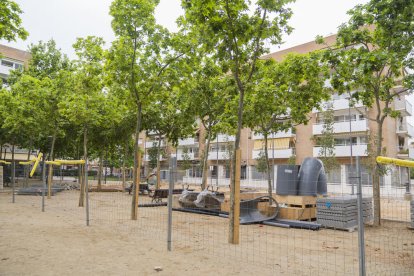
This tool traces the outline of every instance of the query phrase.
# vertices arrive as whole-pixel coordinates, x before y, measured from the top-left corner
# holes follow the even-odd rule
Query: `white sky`
[[[46,41],[52,38],[56,41],[59,48],[71,58],[75,58],[72,47],[77,37],[84,37],[88,35],[102,36],[107,43],[107,48],[114,37],[111,27],[111,18],[108,13],[111,0],[15,0],[25,13],[22,15],[23,25],[30,34],[26,41],[8,42],[0,40],[0,43],[25,50],[32,43],[36,43],[41,40]],[[348,19],[346,11],[358,4],[365,3],[369,0],[298,0],[292,5],[293,15],[289,24],[296,29],[290,36],[285,37],[285,43],[280,49],[311,41],[318,35],[327,35],[336,32],[337,27]],[[172,31],[176,30],[175,20],[182,12],[179,0],[161,0],[156,12],[157,21]],[[272,51],[278,51],[276,46]]]

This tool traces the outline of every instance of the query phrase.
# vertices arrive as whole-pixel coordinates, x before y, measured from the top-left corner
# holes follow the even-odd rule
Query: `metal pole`
[[[42,180],[43,184],[42,191],[42,212],[46,211],[45,210],[45,191],[47,187],[46,180],[46,163],[45,161],[46,157],[47,156],[43,155],[42,173]]]
[[[89,226],[89,204],[88,187],[88,162],[89,161],[85,160],[84,168],[85,182],[85,187],[86,205],[86,225]]]
[[[219,176],[218,178],[219,173],[219,169],[218,158],[218,153],[219,155],[218,150],[218,134],[216,138],[217,142],[217,145],[216,158],[217,171],[216,174],[216,185],[218,188],[218,182]]]
[[[353,156],[352,139],[352,126],[351,113],[350,102],[351,98],[349,97],[348,103],[349,119],[349,126],[350,144],[350,163],[349,178],[350,180],[354,178],[351,178],[351,171],[353,171]],[[354,195],[354,183],[352,180],[351,187],[351,194]]]
[[[13,157],[11,166],[12,168],[12,173],[11,177],[12,185],[12,203],[15,203],[15,161]]]
[[[274,145],[274,139],[275,141],[274,135],[274,131],[272,134],[272,171],[271,169],[272,173],[272,180],[273,188],[275,188],[275,184],[274,169],[275,165],[274,150],[275,150]]]
[[[359,160],[359,156],[356,156],[356,165],[357,173],[358,185],[357,190],[358,188],[357,194],[358,216],[358,234],[359,256],[359,274],[360,276],[364,276],[366,275],[365,264],[365,254],[364,233],[364,221],[363,214],[362,197],[362,193],[361,176]]]
[[[170,173],[169,178],[169,183],[168,204],[168,221],[167,242],[167,247],[168,251],[171,251],[172,233],[172,201],[174,182],[174,176],[173,176],[175,171],[176,157],[172,157],[170,158],[169,169]]]

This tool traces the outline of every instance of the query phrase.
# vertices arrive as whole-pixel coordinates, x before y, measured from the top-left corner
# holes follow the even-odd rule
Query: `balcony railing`
[[[349,101],[348,99],[338,99],[336,100],[332,100],[332,109],[335,110],[341,110],[348,109],[350,108]],[[354,104],[354,106],[359,108],[365,106],[360,102],[358,102]],[[325,105],[322,105],[322,111],[326,111],[326,109]],[[313,113],[317,113],[320,111],[317,109],[313,109]],[[351,108],[352,110],[352,107]]]
[[[289,158],[295,154],[295,149],[293,148],[290,148],[286,149],[282,149],[268,150],[268,155],[269,159],[282,159]],[[261,150],[253,150],[253,154],[252,155],[253,159],[255,159],[259,158],[260,154],[263,151]]]
[[[277,138],[282,138],[291,137],[295,136],[295,132],[294,134],[293,129],[290,129],[284,132],[278,132],[273,134],[269,134],[268,139]],[[252,137],[253,140],[260,140],[264,139],[263,135],[258,133],[254,133]]]
[[[411,103],[408,102],[405,97],[404,97],[400,99],[396,99],[394,102],[394,108],[395,110],[400,112],[401,116],[411,116],[412,114],[412,107]]]
[[[350,145],[346,145],[342,146],[335,146],[334,153],[335,153],[335,157],[347,157],[351,156],[350,151],[351,153]],[[367,145],[361,144],[357,144],[359,145],[352,145],[352,156],[367,156]],[[315,157],[319,157],[319,152],[320,154],[321,147],[314,147],[313,150],[313,156]]]
[[[155,147],[158,147],[158,141],[152,140],[150,141],[145,142],[145,147],[148,148],[152,148],[154,145],[154,141],[155,143]],[[165,142],[163,141],[162,140],[160,146],[163,147],[165,146]]]
[[[351,121],[351,131],[354,132],[364,132],[368,130],[368,122],[366,119],[362,119],[364,120]],[[346,122],[338,122],[333,124],[333,132],[336,133],[346,133],[350,132],[350,125],[349,121],[344,121]],[[323,124],[314,124],[313,127],[313,134],[316,135],[321,135],[323,130],[324,129]]]
[[[186,138],[184,139],[180,139],[178,143],[179,146],[194,145],[198,143],[195,138]]]

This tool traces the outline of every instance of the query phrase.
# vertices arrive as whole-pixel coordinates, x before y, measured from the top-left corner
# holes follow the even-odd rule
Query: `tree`
[[[252,93],[248,94],[246,98],[246,105],[245,120],[248,125],[258,133],[262,134],[264,138],[264,152],[267,168],[268,191],[269,197],[272,197],[271,171],[269,162],[268,147],[269,143],[268,138],[270,134],[285,131],[297,124],[306,124],[309,119],[307,115],[312,112],[313,108],[318,107],[321,101],[328,98],[328,92],[324,87],[324,81],[327,75],[327,66],[320,66],[319,57],[317,53],[306,55],[288,55],[283,61],[279,62],[273,60],[257,61],[257,72],[254,79],[256,85]]]
[[[360,101],[372,111],[368,115],[368,119],[376,124],[376,132],[374,136],[375,157],[381,155],[383,151],[383,123],[388,116],[396,118],[399,114],[391,108],[392,102],[401,95],[409,93],[414,86],[414,76],[411,72],[414,67],[413,47],[414,41],[414,27],[412,23],[414,3],[410,1],[394,0],[371,0],[366,4],[357,6],[348,12],[351,17],[347,23],[342,24],[339,28],[335,45],[328,48],[325,57],[333,70],[331,83],[334,88],[341,93],[350,93],[350,91],[357,91],[352,94],[352,101]],[[380,187],[379,182],[381,171],[379,165],[374,165],[372,170],[373,178],[374,226],[380,225],[381,214],[380,209]],[[317,41],[322,43],[323,39],[319,37]]]
[[[143,0],[116,0],[112,2],[110,9],[110,14],[113,18],[112,23],[112,27],[118,40],[113,43],[112,50],[111,68],[115,72],[114,76],[119,84],[125,85],[130,95],[130,99],[134,104],[136,112],[135,142],[134,149],[134,177],[133,182],[136,188],[139,181],[138,176],[139,170],[138,166],[139,140],[139,134],[142,130],[142,117],[143,111],[150,103],[149,96],[158,89],[159,79],[169,65],[181,56],[181,54],[177,54],[169,48],[169,34],[167,30],[155,22],[154,11],[159,2],[158,0],[145,1]],[[131,219],[137,219],[137,194],[134,194],[132,201],[131,212]]]
[[[28,33],[21,25],[22,21],[19,14],[22,14],[22,11],[18,4],[14,1],[8,0],[2,0],[0,7],[0,39],[4,39],[8,41],[16,41],[17,37],[23,40],[27,39]]]
[[[189,154],[189,150],[188,147],[183,147],[182,154],[182,168],[183,170],[187,170],[191,168],[191,158]]]
[[[266,53],[265,40],[273,44],[280,44],[282,40],[282,34],[291,30],[286,24],[291,15],[291,11],[285,5],[293,1],[289,0],[275,1],[256,1],[254,5],[250,1],[240,0],[233,1],[225,0],[189,1],[183,0],[182,5],[186,13],[180,20],[181,26],[188,29],[194,38],[198,38],[204,50],[218,61],[224,74],[231,73],[237,93],[233,99],[238,102],[237,115],[237,127],[235,145],[235,154],[240,151],[240,136],[243,125],[244,96],[254,87],[252,80],[256,71],[256,64],[260,56]],[[235,202],[234,197],[236,179],[236,169],[232,173],[229,222],[230,231],[229,242],[239,243],[234,234],[233,227],[235,222],[234,215]],[[233,167],[235,168],[236,158],[234,158]]]
[[[329,173],[334,169],[338,167],[338,163],[335,156],[335,149],[334,128],[334,113],[333,106],[332,102],[327,102],[325,105],[325,110],[320,113],[321,117],[323,120],[322,132],[320,136],[314,137],[315,143],[321,148],[318,155],[324,165],[325,170]]]
[[[88,149],[88,131],[94,126],[101,126],[105,123],[103,113],[112,110],[105,108],[106,100],[103,91],[103,84],[102,77],[104,52],[102,48],[104,42],[102,38],[89,36],[86,38],[78,38],[76,42],[73,46],[76,54],[79,58],[75,62],[77,70],[74,77],[75,79],[73,88],[74,92],[68,95],[63,101],[59,103],[59,110],[70,122],[82,128],[83,136],[83,149],[85,164],[85,168],[87,171]],[[82,183],[79,205],[83,207],[85,187]]]
[[[190,83],[185,91],[190,94],[186,97],[191,103],[188,105],[192,108],[192,112],[198,119],[199,117],[206,132],[206,142],[202,162],[203,173],[201,189],[204,190],[207,186],[208,168],[207,164],[208,160],[208,156],[210,148],[210,144],[222,129],[223,122],[225,121],[224,114],[226,106],[231,94],[227,92],[228,89],[232,89],[232,87],[228,76],[222,74],[220,67],[213,60],[203,53],[199,53],[194,64],[195,68],[195,73],[191,76]]]

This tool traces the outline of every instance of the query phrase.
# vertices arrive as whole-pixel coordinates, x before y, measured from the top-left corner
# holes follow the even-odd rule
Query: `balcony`
[[[409,157],[409,153],[410,153],[409,149],[404,147],[405,146],[399,146],[401,147],[397,147],[397,157],[403,159],[408,159]]]
[[[155,141],[156,147],[158,147],[158,141],[154,140],[150,140],[150,141],[145,142],[145,147],[148,148],[152,148],[154,144]],[[165,146],[165,142],[163,141],[161,141],[161,145],[159,146],[163,147]]]
[[[10,75],[10,70],[14,70],[14,68],[6,66],[0,64],[0,75],[6,76]]]
[[[197,142],[195,138],[187,138],[185,139],[181,139],[178,141],[178,145],[181,146],[193,145],[198,144],[198,140]]]
[[[289,148],[287,149],[282,149],[268,150],[268,153],[269,159],[273,159],[274,156],[274,159],[284,159],[289,158],[294,155],[294,148]],[[262,152],[262,150],[253,150],[253,156],[252,154],[253,159],[255,159],[259,158],[260,152]]]
[[[368,129],[368,121],[365,119],[361,120],[353,121],[351,123],[351,128],[352,132],[366,132]],[[350,125],[349,121],[344,121],[346,122],[340,122],[334,123],[333,128],[333,132],[336,133],[349,133],[350,131]],[[321,135],[323,130],[323,124],[314,124],[313,127],[313,134],[316,135]]]
[[[395,111],[399,111],[401,116],[403,117],[412,115],[412,106],[405,98],[405,97],[400,98],[402,99],[396,99],[394,102],[394,109]]]
[[[331,101],[333,105],[333,110],[340,110],[349,109],[349,100],[347,99],[336,99],[338,100],[333,100]],[[353,105],[358,108],[365,106],[360,102],[358,102]],[[326,111],[326,105],[322,104],[321,107],[321,111]],[[313,113],[316,113],[321,112],[318,109],[313,109]],[[352,110],[352,107],[351,108]]]
[[[348,145],[344,146],[335,146],[335,151],[334,149],[335,157],[348,157],[351,155],[350,152],[350,147],[351,146]],[[358,145],[352,145],[352,156],[367,156],[367,145],[360,144]],[[314,147],[313,150],[313,156],[315,157],[319,157],[319,154],[321,147]]]
[[[208,160],[228,160],[230,155],[230,153],[226,151],[218,151],[220,152],[214,151],[209,151],[208,158]]]
[[[183,153],[177,152],[177,159],[178,161],[182,161],[184,160],[184,156]],[[195,160],[199,158],[196,158],[194,153],[187,153],[187,154],[189,158],[189,160]]]
[[[223,134],[219,134],[217,138],[216,136],[216,139],[215,139],[210,142],[216,142],[220,143],[229,142],[234,142],[235,140],[235,136],[232,136]]]
[[[290,129],[284,132],[278,132],[274,134],[269,134],[268,139],[277,138],[282,138],[291,137],[295,136],[295,133],[293,133],[293,129]],[[262,140],[264,139],[263,135],[258,133],[254,133],[252,137],[253,140]]]
[[[406,121],[405,117],[401,117],[404,119],[401,121],[397,120],[396,133],[401,136],[407,136],[414,137],[414,127]]]
[[[149,162],[150,161],[149,154],[144,154],[143,159],[144,162]],[[162,157],[164,156],[160,155],[160,156],[160,161],[163,161],[167,159]]]

